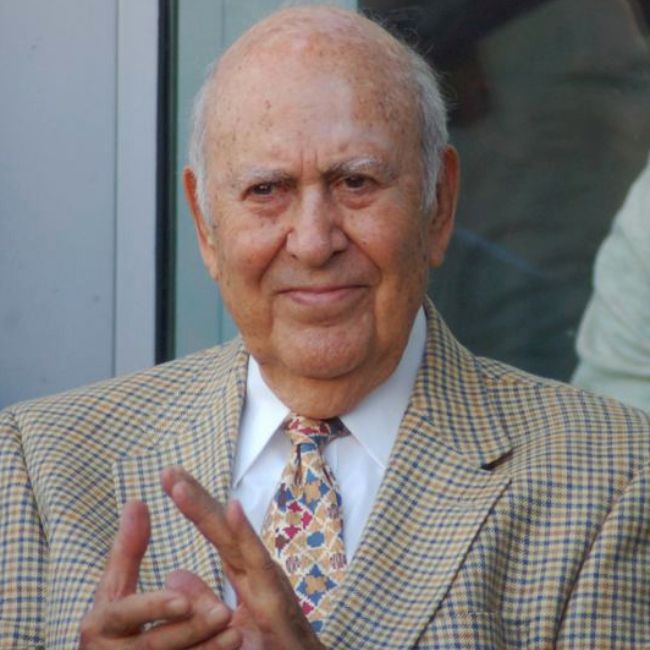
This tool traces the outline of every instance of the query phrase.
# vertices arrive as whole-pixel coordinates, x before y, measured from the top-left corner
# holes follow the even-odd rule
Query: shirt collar
[[[385,470],[403,416],[407,407],[425,347],[426,337],[426,322],[424,311],[421,307],[416,316],[407,345],[398,366],[388,379],[375,389],[350,411],[340,418],[350,432],[378,464]],[[233,469],[233,486],[236,486],[264,449],[290,410],[275,395],[263,380],[258,363],[249,355],[246,393]]]
[[[422,307],[417,313],[406,348],[398,365],[393,373],[349,412],[340,417],[345,426],[380,466],[385,470],[402,419],[408,405],[425,347],[426,337],[426,321]]]
[[[240,423],[240,427],[233,469],[233,485],[235,487],[263,450],[290,410],[277,398],[263,380],[258,363],[249,354],[245,403]]]

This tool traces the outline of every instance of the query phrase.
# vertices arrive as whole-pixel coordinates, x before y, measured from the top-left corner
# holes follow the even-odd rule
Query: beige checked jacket
[[[376,503],[322,636],[327,648],[438,648],[617,649],[650,647],[650,510],[647,460],[650,452],[650,425],[645,415],[561,384],[536,378],[499,363],[475,357],[457,343],[428,304],[428,346]],[[237,341],[144,372],[8,409],[0,417],[0,511],[0,648],[76,648],[79,620],[90,605],[114,534],[121,504],[130,497],[142,498],[152,511],[152,540],[141,571],[141,590],[160,589],[168,572],[181,567],[196,572],[220,591],[222,578],[218,555],[178,514],[159,488],[159,471],[169,464],[182,464],[220,499],[226,499],[246,381],[246,353]]]

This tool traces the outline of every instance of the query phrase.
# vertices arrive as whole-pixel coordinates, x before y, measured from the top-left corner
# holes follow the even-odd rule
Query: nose
[[[336,253],[345,250],[348,244],[348,239],[342,228],[340,210],[324,190],[314,188],[313,191],[307,191],[303,192],[286,239],[286,250],[296,259],[307,266],[314,267],[322,266]]]

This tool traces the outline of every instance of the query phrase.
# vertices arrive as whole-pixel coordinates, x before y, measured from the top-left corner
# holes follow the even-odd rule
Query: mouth
[[[359,296],[368,287],[360,284],[348,284],[344,285],[314,286],[302,286],[290,287],[279,292],[283,296],[295,304],[308,307],[324,307],[340,305],[356,300]]]

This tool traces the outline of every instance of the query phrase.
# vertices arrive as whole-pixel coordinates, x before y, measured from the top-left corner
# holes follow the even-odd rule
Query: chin
[[[283,365],[293,374],[307,378],[325,380],[330,380],[345,376],[364,365],[368,355],[368,345],[350,345],[350,341],[341,336],[338,340],[327,340],[329,337],[322,337],[318,341],[293,341],[291,349],[287,350],[280,357]]]
[[[333,359],[325,359],[318,355],[309,355],[309,358],[289,359],[284,364],[289,370],[294,375],[310,379],[321,380],[332,380],[344,377],[348,375],[361,365],[356,359],[339,358]]]

